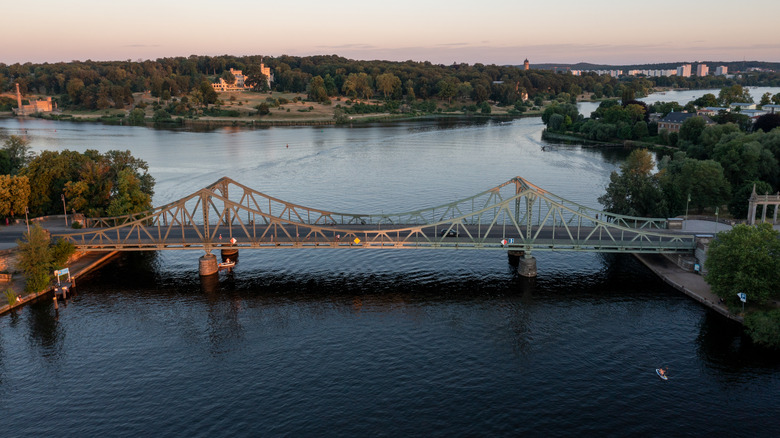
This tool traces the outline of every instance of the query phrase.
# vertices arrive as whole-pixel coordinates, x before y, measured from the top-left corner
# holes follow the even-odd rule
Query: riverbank
[[[583,137],[570,132],[568,133],[557,133],[544,129],[542,132],[542,139],[549,142],[560,142],[565,144],[576,145],[586,148],[614,148],[618,147],[629,148],[646,148],[655,151],[676,151],[680,149],[670,146],[644,142],[633,140],[600,141],[587,139]]]
[[[337,121],[331,117],[327,118],[276,119],[247,117],[215,117],[177,118],[165,123],[156,123],[147,121],[143,126],[150,128],[167,129],[191,129],[197,131],[206,131],[213,129],[228,127],[234,127],[251,129],[275,127],[304,126],[349,126],[355,124],[405,122],[412,121],[447,120],[460,121],[489,120],[505,121],[524,118],[539,117],[541,113],[536,111],[522,114],[496,113],[487,114],[458,112],[453,113],[399,114],[362,114],[348,115],[346,120]],[[123,117],[99,115],[88,116],[84,115],[77,117],[67,114],[42,114],[28,118],[76,123],[95,123],[119,126],[128,125],[127,120]],[[0,114],[0,118],[8,118],[17,117],[12,114]]]
[[[72,262],[68,263],[68,267],[75,286],[76,280],[91,271],[97,268],[119,254],[116,250],[112,252],[88,252],[75,258]],[[0,307],[0,316],[24,304],[26,304],[53,293],[54,288],[53,284],[45,290],[35,293],[24,293],[25,281],[23,275],[20,273],[12,276],[11,282],[3,285],[3,290],[9,290],[19,297],[16,303],[12,306],[6,303]],[[1,300],[6,298],[0,297]]]
[[[732,314],[718,296],[712,293],[711,289],[702,276],[696,273],[685,271],[670,260],[666,256],[659,254],[634,254],[638,260],[662,279],[666,283],[710,309],[736,322],[743,323],[743,318],[737,315]]]

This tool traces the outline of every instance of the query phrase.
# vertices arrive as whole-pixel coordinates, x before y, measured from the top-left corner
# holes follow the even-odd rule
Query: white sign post
[[[737,293],[737,295],[742,303],[742,310],[744,314],[744,304],[746,301],[746,294],[744,293]]]

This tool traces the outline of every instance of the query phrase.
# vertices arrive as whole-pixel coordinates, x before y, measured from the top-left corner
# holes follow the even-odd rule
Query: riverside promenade
[[[696,301],[730,319],[742,323],[744,318],[730,312],[726,306],[721,302],[719,297],[712,292],[710,286],[699,273],[686,271],[678,266],[665,256],[660,254],[635,254],[638,260],[668,284]],[[684,220],[681,231],[697,234],[709,234],[713,235],[718,232],[731,230],[732,226],[727,224],[703,220]]]

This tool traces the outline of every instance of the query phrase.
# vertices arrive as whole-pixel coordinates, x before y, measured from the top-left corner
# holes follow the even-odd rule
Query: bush
[[[270,108],[269,104],[265,103],[262,103],[254,107],[258,110],[257,114],[261,116],[266,115],[270,113]]]
[[[65,267],[70,256],[74,254],[76,250],[74,244],[64,239],[59,239],[56,243],[51,249],[52,264],[53,268],[57,269],[61,269]]]
[[[760,311],[752,312],[745,316],[744,322],[747,333],[756,344],[776,349],[780,349],[780,308],[768,311]]]
[[[14,294],[12,290],[8,289],[4,292],[9,306],[13,306],[17,303],[18,297]]]

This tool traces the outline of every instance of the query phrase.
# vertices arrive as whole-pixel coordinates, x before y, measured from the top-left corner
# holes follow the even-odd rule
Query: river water
[[[764,436],[780,434],[780,357],[750,345],[737,326],[666,286],[630,256],[569,253],[537,253],[539,277],[531,281],[518,276],[503,253],[497,251],[355,250],[244,250],[234,273],[200,280],[196,252],[173,251],[124,255],[79,281],[77,295],[56,313],[47,299],[0,318],[0,409],[6,413],[2,430],[10,436],[369,436],[663,435],[728,434],[734,436]],[[130,149],[135,156],[147,161],[156,180],[155,205],[175,200],[225,176],[284,200],[329,210],[366,213],[397,212],[435,205],[472,195],[519,175],[562,197],[592,206],[627,153],[566,146],[541,147],[541,120],[532,118],[506,122],[423,122],[349,127],[219,130],[203,133],[39,121],[0,120],[0,134],[26,134],[35,150]],[[668,365],[670,380],[660,381],[653,370]]]

